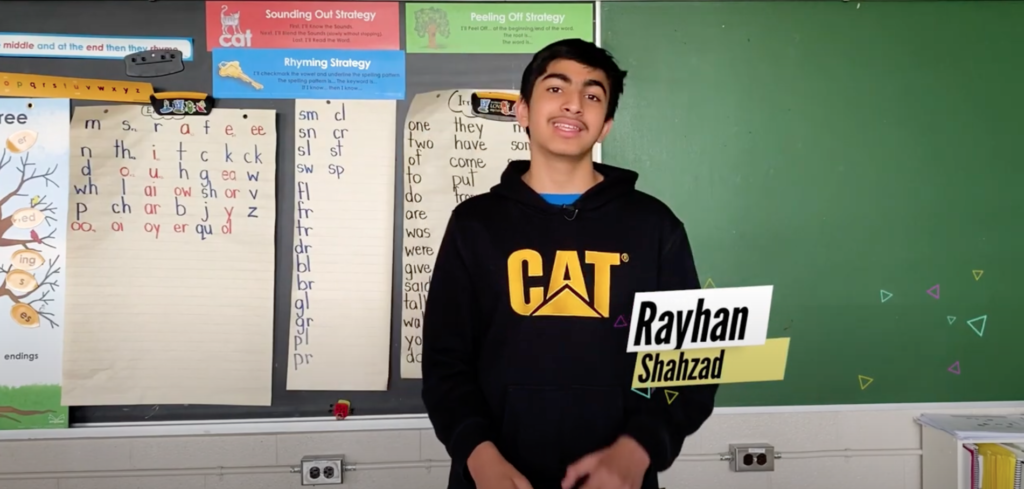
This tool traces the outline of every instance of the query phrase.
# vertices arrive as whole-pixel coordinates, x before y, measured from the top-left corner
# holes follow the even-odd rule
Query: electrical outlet
[[[343,484],[344,460],[344,455],[313,455],[303,457],[301,461],[301,485],[318,485],[339,484]]]
[[[766,471],[774,471],[775,450],[773,446],[765,443],[750,443],[748,444],[730,444],[730,470],[737,472]]]

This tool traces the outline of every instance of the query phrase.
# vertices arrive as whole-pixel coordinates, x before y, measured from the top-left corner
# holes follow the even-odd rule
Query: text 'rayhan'
[[[638,352],[719,348],[763,345],[766,341],[773,286],[741,287],[636,293],[634,301],[627,352]]]

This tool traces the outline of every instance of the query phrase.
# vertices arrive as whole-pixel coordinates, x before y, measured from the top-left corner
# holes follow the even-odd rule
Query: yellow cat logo
[[[594,280],[592,298],[585,281],[578,252],[560,250],[556,252],[554,262],[550,270],[545,270],[542,257],[536,250],[522,249],[514,252],[508,258],[509,299],[512,308],[516,313],[526,316],[564,316],[598,318],[609,318],[611,278],[611,269],[622,261],[619,253],[584,251],[584,262],[593,267]],[[543,277],[546,271],[550,276],[549,287],[525,287],[524,264],[526,277]]]

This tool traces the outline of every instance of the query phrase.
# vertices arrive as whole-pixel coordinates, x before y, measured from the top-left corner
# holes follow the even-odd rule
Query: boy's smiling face
[[[587,154],[595,144],[603,140],[611,128],[613,122],[607,119],[609,80],[604,72],[570,60],[560,59],[550,63],[545,72],[536,82],[529,102],[520,99],[516,108],[516,115],[520,125],[529,129],[531,146],[556,156],[577,157]]]

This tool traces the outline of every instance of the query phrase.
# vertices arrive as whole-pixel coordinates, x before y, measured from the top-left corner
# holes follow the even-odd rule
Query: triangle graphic
[[[967,323],[980,337],[983,336],[987,321],[987,315],[984,315],[967,321]],[[980,320],[980,326],[974,324]]]
[[[567,316],[600,318],[601,316],[585,301],[580,297],[568,286],[565,286],[554,293],[549,299],[533,312],[532,316]]]
[[[632,388],[631,390],[642,396],[647,398],[650,399],[651,397],[652,388],[648,387],[646,393],[643,392],[635,388]]]
[[[956,361],[955,363],[950,366],[947,370],[952,373],[959,375],[961,372],[960,373],[960,368],[959,361]]]
[[[665,393],[668,404],[670,404],[675,400],[678,395],[678,393],[674,391],[666,390],[665,389]]]
[[[972,273],[976,281],[980,280],[981,277],[984,272],[983,270],[972,270]]]
[[[947,316],[947,320],[950,325],[956,320],[956,317],[954,316]]]
[[[711,288],[716,288],[715,284],[711,278],[708,278],[703,287],[704,289]]]
[[[937,284],[936,285],[927,290],[927,293],[936,299],[940,299],[940,286],[941,285]]]
[[[863,390],[867,387],[872,383],[874,379],[862,375],[858,375],[858,379],[860,386],[861,389]]]
[[[890,299],[893,295],[893,294],[884,290],[880,290],[881,302],[884,302],[883,303]]]
[[[626,327],[630,324],[625,319],[623,315],[620,315],[616,321],[614,325],[615,328]]]

